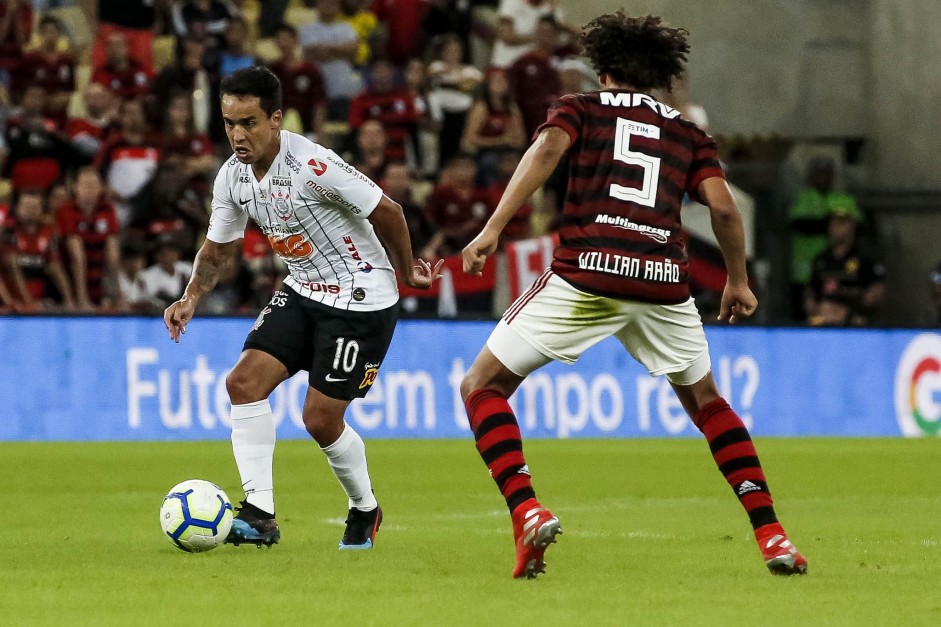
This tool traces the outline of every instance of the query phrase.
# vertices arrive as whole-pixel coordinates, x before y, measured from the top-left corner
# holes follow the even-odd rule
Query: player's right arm
[[[479,234],[463,251],[463,268],[466,273],[473,275],[480,275],[487,258],[495,252],[501,232],[512,217],[548,179],[572,143],[569,133],[557,126],[547,126],[540,133],[535,141],[526,152],[511,179],[495,211]]]
[[[164,318],[171,339],[178,343],[181,334],[185,334],[185,327],[192,318],[199,299],[214,288],[229,266],[238,255],[241,247],[241,239],[225,243],[218,243],[207,239],[196,254],[192,275],[182,297],[165,309]]]
[[[715,176],[704,180],[699,184],[698,191],[700,197],[709,208],[712,228],[721,250],[727,270],[727,282],[721,299],[719,320],[728,319],[731,324],[739,319],[750,317],[757,307],[757,300],[749,288],[746,264],[744,228],[742,218],[727,182],[723,177]]]
[[[234,201],[231,190],[237,175],[232,160],[219,171],[214,185],[211,218],[206,240],[196,255],[192,275],[181,298],[165,309],[164,320],[171,339],[177,342],[194,314],[196,305],[201,297],[212,290],[241,251],[241,244],[248,217],[247,212]]]

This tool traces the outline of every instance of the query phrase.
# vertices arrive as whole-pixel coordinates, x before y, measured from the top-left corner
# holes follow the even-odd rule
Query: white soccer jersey
[[[307,298],[341,309],[367,311],[387,308],[399,300],[393,267],[370,222],[366,219],[379,203],[383,192],[375,183],[344,161],[335,153],[297,134],[281,130],[280,151],[261,181],[256,180],[250,165],[241,163],[234,155],[220,170],[215,180],[210,223],[206,238],[217,243],[227,243],[242,238],[249,216],[260,226],[275,251],[288,265],[289,273],[284,283]]]

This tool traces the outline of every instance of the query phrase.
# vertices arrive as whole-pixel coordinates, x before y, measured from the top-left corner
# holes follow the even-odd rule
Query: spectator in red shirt
[[[376,61],[372,68],[369,87],[354,98],[352,102],[349,123],[352,130],[358,131],[365,121],[370,119],[379,121],[385,129],[388,141],[387,157],[392,160],[405,160],[410,151],[414,155],[414,138],[420,114],[416,106],[414,94],[396,84],[395,68],[388,61]]]
[[[45,16],[39,23],[40,46],[24,56],[17,83],[20,86],[28,82],[38,83],[46,89],[48,99],[46,111],[61,128],[65,126],[67,106],[75,86],[75,62],[73,54],[59,50],[59,41],[62,35],[61,25],[55,17]]]
[[[477,154],[482,186],[488,186],[492,181],[495,173],[498,151],[505,149],[522,149],[526,140],[521,111],[513,100],[506,70],[491,68],[486,75],[481,93],[471,108],[465,125],[462,146],[465,151]]]
[[[477,172],[474,157],[464,154],[459,154],[452,158],[441,171],[438,185],[428,198],[426,204],[426,215],[434,227],[438,236],[432,245],[435,249],[436,257],[443,257],[460,253],[482,227],[495,208],[491,193],[487,190],[476,187],[475,182]]]
[[[69,119],[66,126],[66,133],[74,149],[86,162],[90,163],[98,152],[103,141],[112,130],[117,112],[118,100],[106,86],[96,83],[91,83],[86,88],[84,93],[85,117]]]
[[[522,158],[521,150],[507,149],[500,152],[497,161],[496,176],[494,182],[488,189],[491,196],[492,207],[496,207],[505,192],[511,178]],[[517,211],[507,224],[501,234],[500,242],[501,246],[508,242],[530,238],[531,232],[530,220],[533,213],[533,206],[527,202]]]
[[[314,134],[319,139],[326,110],[325,106],[326,100],[322,76],[318,67],[314,62],[305,60],[299,52],[297,31],[293,26],[283,23],[276,28],[276,43],[281,55],[280,59],[269,66],[273,73],[280,79],[282,87],[282,101],[284,109],[293,109],[299,114],[305,132]]]
[[[119,226],[113,205],[102,198],[103,187],[98,171],[91,165],[80,169],[76,177],[74,198],[58,208],[58,218],[59,232],[63,239],[75,292],[76,305],[80,310],[87,311],[95,310],[96,306],[109,305],[115,294],[106,295],[104,285],[115,285],[119,260]]]
[[[422,24],[427,8],[427,0],[374,0],[372,4],[372,11],[385,26],[387,32],[385,57],[395,65],[401,67],[407,63],[409,59],[421,56],[423,39]]]
[[[178,168],[182,178],[187,180],[193,189],[203,195],[208,193],[208,177],[214,172],[218,165],[211,139],[206,134],[197,132],[194,125],[191,94],[184,92],[178,92],[171,98],[165,116],[161,146],[162,164]]]
[[[5,276],[6,272],[4,259],[6,239],[4,232],[8,219],[9,205],[3,201],[0,205],[0,312],[6,312],[17,307],[18,304],[14,299],[6,283]]]
[[[9,85],[9,75],[15,72],[20,65],[23,49],[31,36],[33,24],[33,15],[30,0],[6,0],[0,3],[0,73],[5,73],[2,82]]]
[[[153,70],[153,46],[156,15],[156,5],[165,4],[166,0],[99,0],[92,5],[98,10],[92,19],[97,19],[96,39],[90,56],[93,68],[101,67],[105,63],[107,42],[112,34],[116,32],[122,33],[130,43],[130,55],[148,74]]]
[[[144,105],[140,99],[125,100],[120,107],[120,132],[116,133],[103,145],[96,158],[95,165],[101,173],[115,202],[119,222],[124,226],[130,221],[134,202],[152,179],[159,163],[160,151],[159,144],[149,131],[144,113]]]
[[[534,49],[518,58],[509,68],[510,81],[513,86],[515,99],[520,108],[527,137],[532,137],[539,126],[545,121],[549,105],[557,99],[561,92],[561,83],[559,73],[556,67],[558,61],[554,55],[559,45],[560,29],[554,17],[547,15],[538,20],[534,36]]]
[[[145,95],[149,92],[152,76],[140,63],[130,56],[127,36],[122,31],[116,31],[107,37],[105,63],[93,70],[92,82],[99,83],[107,87],[121,98],[127,99]]]
[[[59,136],[55,122],[45,115],[46,95],[45,90],[41,85],[32,84],[24,90],[19,111],[10,119],[7,136],[9,153],[4,172],[16,190],[31,189],[48,190],[60,177],[66,171],[72,167],[74,155],[71,146]]]
[[[43,197],[39,191],[27,190],[20,193],[15,203],[14,216],[10,230],[6,233],[3,248],[4,267],[9,275],[12,296],[25,311],[36,311],[55,308],[51,297],[56,292],[61,303],[68,310],[74,309],[74,302],[70,283],[60,260],[57,237],[53,226],[44,222]]]

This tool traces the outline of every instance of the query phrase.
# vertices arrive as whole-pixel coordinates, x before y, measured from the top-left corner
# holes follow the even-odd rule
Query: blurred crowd
[[[0,197],[0,308],[17,312],[157,312],[178,296],[189,276],[192,260],[208,223],[211,182],[220,163],[230,155],[217,105],[219,80],[240,68],[265,63],[282,79],[286,128],[333,149],[378,183],[404,207],[416,253],[428,259],[457,254],[490,215],[550,101],[562,93],[593,88],[591,71],[577,56],[575,32],[553,0],[508,0],[472,3],[465,0],[336,0],[233,2],[223,0],[56,2],[0,1]],[[204,311],[222,313],[254,310],[268,299],[285,271],[260,232],[249,227],[241,261],[212,296]],[[506,240],[526,238],[551,226],[551,217],[533,231],[533,207],[528,207],[507,227]],[[557,215],[561,196],[549,190],[538,203],[546,216]]]
[[[415,253],[427,259],[457,254],[489,217],[538,125],[545,119],[546,107],[559,95],[597,88],[593,72],[579,56],[577,33],[555,0],[175,0],[0,0],[0,312],[158,312],[181,293],[208,222],[211,182],[220,163],[231,154],[219,116],[218,84],[225,75],[253,64],[266,64],[282,79],[286,128],[331,148],[378,183],[405,211]],[[790,208],[793,318],[821,325],[865,325],[884,299],[884,270],[855,234],[863,219],[852,197],[833,189],[833,164],[815,160],[805,188]],[[260,231],[249,226],[241,260],[202,307],[205,313],[253,312],[266,302],[286,271]],[[506,242],[543,234],[556,227],[566,183],[564,166],[506,228]],[[699,125],[709,125],[704,110],[689,101],[684,81],[661,97]],[[941,280],[934,283],[941,313]]]

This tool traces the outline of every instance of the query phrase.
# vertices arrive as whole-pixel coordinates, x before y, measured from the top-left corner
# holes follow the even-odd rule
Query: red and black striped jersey
[[[714,140],[691,122],[681,119],[679,112],[645,94],[624,90],[613,90],[563,96],[550,107],[547,121],[537,130],[537,134],[550,125],[559,127],[570,136],[568,183],[560,230],[560,243],[555,252],[551,270],[580,290],[603,296],[667,304],[684,302],[689,298],[687,253],[679,215],[685,193],[697,197],[698,184],[710,177],[723,177]]]
[[[94,209],[89,212],[83,211],[74,200],[70,200],[58,207],[57,218],[60,236],[67,239],[71,236],[77,236],[82,240],[85,252],[87,292],[93,303],[101,303],[103,295],[103,281],[107,268],[107,243],[110,237],[117,237],[120,233],[120,228],[113,205],[103,200],[98,201]],[[70,264],[74,261],[66,256]]]

